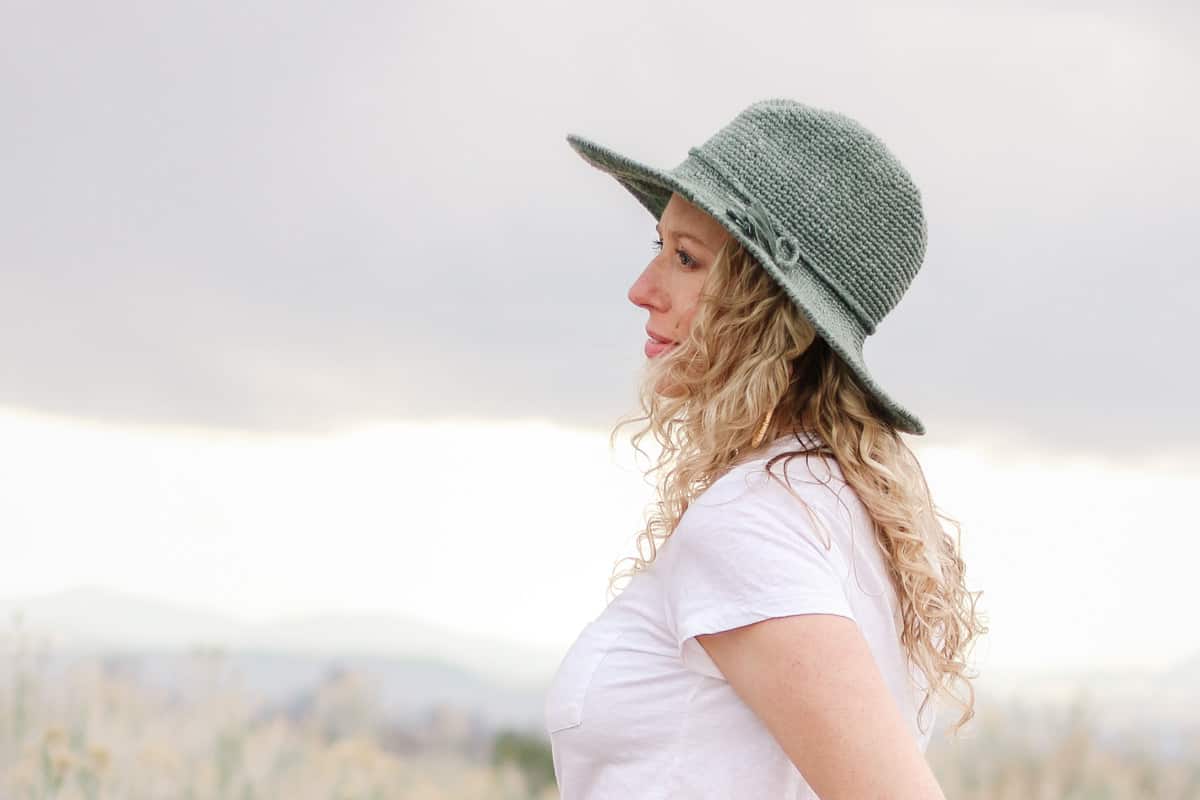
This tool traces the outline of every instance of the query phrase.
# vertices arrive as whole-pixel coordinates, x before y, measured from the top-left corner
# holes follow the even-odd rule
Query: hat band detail
[[[867,335],[874,333],[876,327],[873,318],[867,314],[858,301],[847,293],[840,283],[826,275],[815,260],[802,252],[798,239],[790,234],[779,234],[766,210],[741,183],[719,165],[714,158],[704,153],[698,147],[692,147],[687,151],[727,185],[732,192],[745,200],[743,206],[733,204],[726,209],[726,216],[749,238],[765,250],[773,261],[785,271],[794,268],[801,259],[852,314]]]
[[[799,244],[791,235],[779,235],[771,224],[763,209],[752,201],[744,207],[731,206],[726,209],[726,215],[746,235],[759,243],[779,266],[790,269],[796,264],[800,257]]]

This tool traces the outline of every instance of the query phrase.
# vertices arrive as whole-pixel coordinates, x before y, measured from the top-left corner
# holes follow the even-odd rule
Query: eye
[[[685,251],[677,248],[676,253],[683,257],[686,261],[682,265],[689,268],[694,268],[696,264],[695,260]],[[661,251],[664,243],[661,239],[652,240],[652,246],[656,251]]]

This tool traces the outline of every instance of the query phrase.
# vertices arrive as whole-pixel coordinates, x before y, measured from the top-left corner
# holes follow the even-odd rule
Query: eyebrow
[[[684,232],[674,234],[676,238],[683,239],[689,239],[695,242],[705,249],[710,250],[707,244],[694,235]],[[662,232],[659,224],[655,224],[655,229],[661,237]]]

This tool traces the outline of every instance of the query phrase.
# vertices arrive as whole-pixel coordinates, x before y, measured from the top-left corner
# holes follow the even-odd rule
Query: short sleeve
[[[732,629],[770,618],[804,614],[833,614],[856,619],[844,587],[849,568],[835,531],[819,505],[797,490],[804,503],[767,474],[736,470],[721,479],[689,505],[664,550],[666,565],[664,585],[666,616],[683,664],[689,669],[719,679],[725,678],[694,636]]]

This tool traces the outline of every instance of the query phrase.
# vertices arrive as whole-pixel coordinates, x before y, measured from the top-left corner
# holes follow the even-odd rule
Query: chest
[[[659,798],[701,796],[735,796],[756,780],[770,783],[749,796],[796,797],[791,788],[799,776],[752,711],[739,700],[728,682],[689,670],[683,664],[663,609],[661,588],[653,572],[640,573],[598,617],[586,625],[563,657],[546,695],[544,717],[550,739],[556,777],[564,798],[631,796],[629,786],[636,785],[641,796]],[[738,789],[722,783],[737,779]],[[698,781],[703,788],[689,787],[688,781]]]
[[[660,581],[653,566],[637,574],[597,618],[586,624],[562,658],[545,697],[544,712],[545,728],[552,737],[569,732],[578,744],[585,737],[594,748],[615,745],[618,737],[622,739],[621,746],[630,746],[631,730],[651,738],[667,732],[687,704],[689,688],[697,676],[683,669],[665,615]]]

